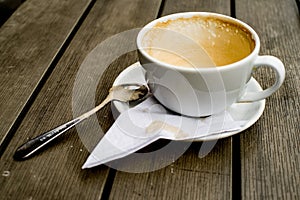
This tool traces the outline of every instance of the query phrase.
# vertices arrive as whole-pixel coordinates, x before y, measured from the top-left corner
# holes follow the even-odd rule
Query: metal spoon
[[[149,90],[147,86],[139,84],[124,84],[122,85],[114,86],[110,88],[108,96],[97,106],[91,110],[72,120],[55,128],[36,137],[28,141],[19,147],[16,151],[13,157],[17,160],[23,160],[30,157],[35,153],[42,149],[45,145],[49,143],[77,124],[88,118],[95,113],[105,106],[109,102],[114,100],[124,102],[129,102],[134,101],[141,100],[145,98],[149,92]]]

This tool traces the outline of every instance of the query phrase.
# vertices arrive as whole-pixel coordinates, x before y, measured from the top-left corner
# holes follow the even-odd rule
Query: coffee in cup
[[[255,46],[255,42],[251,36],[250,32],[236,23],[221,18],[202,16],[195,16],[188,18],[178,18],[173,20],[169,20],[156,23],[146,34],[143,39],[143,46],[149,47],[146,51],[150,56],[160,61],[177,66],[188,67],[205,67],[224,66],[241,60],[249,55],[253,50]]]

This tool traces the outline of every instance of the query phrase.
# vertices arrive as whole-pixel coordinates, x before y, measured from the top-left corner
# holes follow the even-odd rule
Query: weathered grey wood
[[[24,2],[8,21],[0,28],[0,110],[0,146],[10,130],[41,79],[56,55],[71,32],[77,22],[92,0],[80,0],[75,3],[71,0],[63,1],[58,0],[48,1],[29,0]]]
[[[69,133],[60,139],[60,143],[52,145],[50,148],[33,158],[23,162],[19,162],[13,161],[12,157],[15,149],[25,141],[29,137],[33,137],[62,123],[72,118],[72,90],[76,75],[79,67],[87,55],[97,44],[111,36],[120,32],[133,28],[140,27],[149,21],[154,18],[159,9],[160,1],[105,0],[96,2],[93,8],[80,28],[71,43],[41,90],[28,112],[3,155],[1,159],[0,168],[1,173],[5,172],[3,176],[0,176],[0,194],[7,199],[100,199],[101,197],[108,173],[108,169],[105,165],[88,170],[81,170],[81,167],[88,156],[88,152],[82,143],[74,129],[69,131]],[[111,67],[111,71],[107,72],[107,76],[102,78],[98,91],[99,98],[97,98],[97,102],[101,101],[107,93],[107,89],[121,70],[135,61],[136,55],[131,55],[122,60],[116,60]],[[114,122],[108,106],[99,112],[100,123],[104,125],[104,131]],[[84,90],[81,94],[85,94]]]
[[[143,173],[137,173],[117,172],[112,189],[110,199],[118,199],[122,197],[125,199],[231,199],[231,138],[226,138],[228,139],[220,140],[209,154],[203,158],[198,158],[199,149],[202,143],[193,143],[191,147],[180,158],[169,165],[163,168],[153,172]],[[143,163],[138,163],[133,158],[132,163],[133,169],[137,163],[139,168],[146,169],[148,168]],[[165,155],[161,159],[167,159],[172,158],[173,154],[170,153]],[[159,162],[160,160],[153,159],[154,161]],[[153,165],[150,159],[149,164]]]
[[[166,0],[165,3],[164,9],[162,14],[165,15],[174,13],[179,12],[191,12],[195,11],[210,12],[220,13],[223,14],[230,15],[230,1],[214,0],[207,1],[205,0],[191,0],[187,1],[175,0]]]
[[[300,193],[299,189],[300,181],[300,131],[299,122],[300,116],[299,112],[300,106],[300,72],[299,68],[300,60],[300,31],[299,14],[294,0],[282,1],[278,0],[262,1],[256,0],[252,1],[242,0],[236,1],[236,13],[237,17],[250,24],[259,34],[261,41],[261,54],[269,54],[274,55],[281,59],[284,63],[286,68],[286,79],[280,90],[266,100],[266,108],[263,115],[256,124],[245,133],[241,135],[241,143],[242,195],[243,199],[300,199]],[[269,76],[270,71],[261,69],[256,76],[259,81],[265,87],[273,83],[273,75]]]
[[[117,170],[111,192],[110,199],[200,199],[230,199],[232,190],[231,169],[231,163],[232,159],[231,148],[232,147],[231,138],[227,138],[219,141],[211,152],[203,158],[199,158],[198,155],[202,143],[194,143],[185,154],[168,166],[153,172],[143,173],[129,173]],[[193,11],[211,11],[218,12],[230,15],[230,1],[192,1],[166,0],[162,15],[178,12]],[[176,153],[165,153],[165,155],[159,156],[145,156],[145,161],[129,156],[128,160],[123,159],[124,165],[118,166],[118,169],[123,169],[129,171],[137,170],[137,168],[141,171],[150,169],[154,162],[160,162],[172,158]],[[159,142],[150,146],[150,151],[161,143]],[[180,143],[177,148],[182,148],[184,143]]]

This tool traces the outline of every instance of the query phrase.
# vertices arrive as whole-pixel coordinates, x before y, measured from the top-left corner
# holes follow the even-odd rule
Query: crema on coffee
[[[238,61],[248,56],[253,50],[255,46],[255,42],[251,36],[251,33],[246,29],[234,22],[216,17],[194,16],[189,18],[179,18],[163,22],[159,22],[146,33],[142,42],[143,47],[150,56],[158,60],[172,65],[186,67],[211,67],[227,65]]]

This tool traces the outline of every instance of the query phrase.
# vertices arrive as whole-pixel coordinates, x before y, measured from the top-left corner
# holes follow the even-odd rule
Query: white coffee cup
[[[285,77],[285,71],[283,63],[277,58],[273,56],[259,56],[260,42],[258,35],[250,26],[239,20],[220,14],[204,12],[187,12],[169,15],[155,20],[143,27],[139,33],[137,39],[137,44],[140,63],[146,71],[147,79],[152,92],[159,102],[171,110],[184,115],[196,117],[206,116],[218,113],[223,111],[235,102],[249,102],[258,101],[266,98],[279,89],[283,82]],[[276,75],[275,83],[270,87],[262,91],[245,93],[245,87],[251,77],[253,69],[262,66],[267,66],[272,68]],[[245,53],[245,57],[238,59],[244,50],[249,48],[249,54]],[[172,55],[184,58],[181,60],[171,56]],[[184,66],[185,61],[191,66]],[[205,56],[209,56],[207,60]],[[229,62],[232,58],[233,62]],[[216,64],[218,62],[222,64]]]

